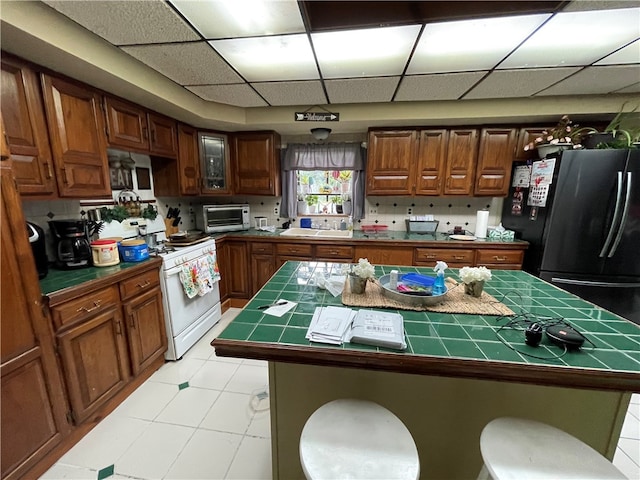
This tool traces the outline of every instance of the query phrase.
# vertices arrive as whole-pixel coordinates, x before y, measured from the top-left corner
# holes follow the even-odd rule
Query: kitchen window
[[[286,218],[294,218],[303,214],[298,207],[298,201],[303,201],[316,209],[304,210],[305,214],[317,214],[352,215],[355,220],[362,218],[364,209],[365,151],[359,143],[329,143],[325,144],[289,144],[282,152],[282,173],[283,191],[281,215]],[[351,203],[349,212],[338,213],[338,204],[343,205],[348,199]]]

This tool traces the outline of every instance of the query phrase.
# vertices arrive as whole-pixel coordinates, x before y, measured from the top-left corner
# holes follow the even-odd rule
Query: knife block
[[[165,234],[168,239],[172,234],[178,233],[179,229],[179,227],[174,227],[172,224],[174,220],[175,219],[164,219],[165,227]]]

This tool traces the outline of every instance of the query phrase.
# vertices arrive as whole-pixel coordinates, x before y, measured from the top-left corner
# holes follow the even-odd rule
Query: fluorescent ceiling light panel
[[[182,15],[207,39],[216,39],[292,33],[303,33],[305,30],[299,8],[296,0],[201,0],[197,1],[181,0],[171,0],[171,2]]]
[[[421,37],[406,74],[417,74],[487,70],[492,69],[550,16],[546,14],[493,18],[428,24]]]
[[[599,61],[594,64],[596,65],[606,65],[640,63],[640,40],[636,40],[636,41]]]
[[[333,78],[383,76],[397,75],[401,74],[407,61],[420,29],[420,25],[405,26],[316,33],[311,35],[315,51],[322,74],[325,79]]]
[[[292,35],[212,41],[208,42],[249,82],[279,81],[286,80],[305,80],[318,79],[319,75],[313,58],[313,54],[306,34]]]
[[[499,69],[514,68],[530,68],[552,66],[571,66],[588,65],[640,36],[640,8],[631,8],[627,9],[606,10],[559,13],[542,27],[515,52],[500,65]]]

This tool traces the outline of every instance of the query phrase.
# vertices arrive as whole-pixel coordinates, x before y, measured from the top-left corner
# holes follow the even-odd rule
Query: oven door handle
[[[182,263],[181,265],[173,267],[164,271],[164,278],[168,278],[177,275],[181,272],[182,268]]]

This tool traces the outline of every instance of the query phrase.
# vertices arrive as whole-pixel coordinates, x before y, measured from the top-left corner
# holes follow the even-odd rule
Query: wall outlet
[[[372,215],[376,215],[378,214],[378,210],[377,207],[370,207],[369,210],[369,214]]]
[[[276,207],[274,207],[274,215],[277,216],[279,215],[279,209],[276,205]]]
[[[412,207],[407,207],[407,209],[406,214],[408,215],[412,215]]]

